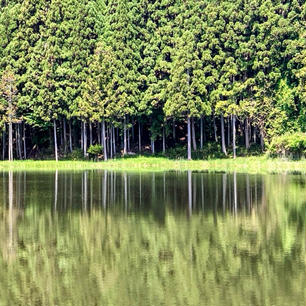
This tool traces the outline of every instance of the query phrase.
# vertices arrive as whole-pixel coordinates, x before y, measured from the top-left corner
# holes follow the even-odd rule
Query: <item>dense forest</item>
[[[2,159],[25,159],[52,155],[57,159],[79,151],[86,157],[90,151],[100,150],[105,160],[120,154],[131,154],[137,152],[166,153],[168,149],[179,148],[185,152],[188,159],[195,153],[211,143],[225,155],[236,157],[238,147],[263,149],[274,137],[288,133],[306,132],[306,6],[304,0],[91,0],[2,0],[0,11],[0,103],[2,148]]]

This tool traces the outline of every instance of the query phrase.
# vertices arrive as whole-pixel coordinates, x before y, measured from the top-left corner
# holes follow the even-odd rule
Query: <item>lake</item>
[[[244,305],[305,306],[305,248],[306,176],[296,174],[268,175],[253,175],[230,173],[197,173],[193,172],[138,173],[102,171],[66,172],[0,172],[0,306],[14,305],[87,306],[103,305],[126,306],[164,306],[209,305],[215,306]]]

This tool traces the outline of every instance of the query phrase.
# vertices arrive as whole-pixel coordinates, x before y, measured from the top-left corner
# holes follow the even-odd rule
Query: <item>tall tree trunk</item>
[[[191,117],[187,116],[187,156],[188,160],[191,160],[191,125],[190,118]]]
[[[109,136],[109,141],[110,155],[111,160],[113,157],[113,146],[112,139],[113,141],[112,128],[110,123],[109,125],[109,130],[108,128],[109,132],[108,134]]]
[[[73,149],[72,142],[72,127],[71,118],[69,121],[69,147],[70,153],[71,153]]]
[[[127,128],[127,149],[129,153],[131,151],[130,146],[130,128]]]
[[[195,131],[194,118],[191,119],[192,131],[192,136],[193,150],[195,151],[197,150],[196,139]]]
[[[93,144],[93,140],[92,127],[92,123],[90,120],[89,125],[89,142],[91,146]]]
[[[231,144],[230,130],[231,130],[230,122],[230,118],[228,116],[227,123],[227,143],[229,147]]]
[[[23,138],[22,136],[23,140],[23,147],[24,159],[27,159],[27,155],[26,140],[26,130],[25,123],[23,120],[23,130],[22,128],[23,132]]]
[[[19,135],[18,134],[18,123],[16,123],[15,126],[15,138],[16,142],[15,140],[16,144],[15,143],[16,151],[16,155],[17,159],[20,159],[21,155],[20,154],[18,142]]]
[[[250,148],[249,137],[249,121],[247,117],[245,120],[244,128],[245,134],[245,146],[247,150]]]
[[[235,160],[236,156],[236,116],[234,115],[232,115],[232,126],[233,142],[233,157]]]
[[[98,144],[102,145],[101,136],[101,131],[100,124],[98,121],[97,126],[97,132],[98,140]]]
[[[84,156],[86,159],[87,155],[87,130],[86,121],[83,121],[83,134],[84,132],[83,137],[83,150]]]
[[[12,122],[10,119],[9,126],[9,144],[8,153],[9,161],[12,161],[13,159],[13,129]]]
[[[20,157],[20,159],[23,159],[22,152],[21,137],[21,123],[18,123],[17,127],[18,133],[18,145]]]
[[[126,155],[127,153],[127,138],[126,123],[126,115],[124,118],[124,132],[123,130],[124,134],[123,141],[124,142],[123,147],[123,154]]]
[[[81,149],[83,152],[84,144],[84,131],[83,133],[84,126],[82,120],[81,122]]]
[[[220,117],[221,121],[221,137],[222,147],[222,151],[227,157],[227,154],[225,142],[225,138],[224,123],[224,117],[222,113]]]
[[[139,120],[138,122],[138,146],[139,154],[141,151],[141,124]]]
[[[164,155],[166,151],[166,141],[165,132],[165,128],[163,125],[162,132],[162,148]]]
[[[213,116],[213,122],[214,134],[214,138],[215,142],[218,142],[217,135],[217,128],[214,114]]]
[[[204,148],[203,147],[203,119],[201,115],[200,122],[200,149]]]
[[[66,156],[67,152],[67,134],[66,123],[66,119],[64,116],[63,121],[63,135],[64,149],[64,153]]]
[[[56,121],[54,118],[53,123],[54,139],[54,144],[55,156],[55,160],[58,161],[58,151],[57,136],[57,130]]]
[[[262,151],[264,150],[264,145],[265,147],[264,140],[264,134],[262,129],[260,129],[260,143]]]
[[[153,156],[155,153],[155,142],[153,138],[151,138],[151,149]]]
[[[253,143],[256,144],[257,142],[256,135],[257,129],[254,125],[253,130]]]
[[[173,139],[175,145],[176,137],[176,127],[175,118],[173,118],[173,127],[172,125],[173,129]]]
[[[4,123],[4,129],[2,133],[2,160],[6,159],[5,158],[6,146],[6,134],[5,130],[6,126]]]
[[[115,130],[114,126],[112,126],[112,130],[113,142],[113,152],[115,158],[116,155],[116,139]]]
[[[104,159],[106,162],[107,158],[107,153],[106,142],[105,127],[105,120],[103,117],[102,121],[101,126],[102,124],[102,141],[103,147]]]

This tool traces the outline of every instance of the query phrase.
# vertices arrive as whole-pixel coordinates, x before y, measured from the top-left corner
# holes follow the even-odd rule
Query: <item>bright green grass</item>
[[[181,171],[189,170],[198,171],[221,171],[253,173],[270,173],[293,172],[299,172],[306,173],[306,160],[298,161],[287,161],[279,159],[270,159],[264,156],[258,157],[239,157],[235,160],[231,159],[193,160],[195,161],[179,160],[172,160],[160,157],[144,157],[140,156],[138,157],[121,158],[105,162],[77,161],[35,161],[31,160],[10,162],[6,161],[0,162],[0,169],[3,170],[63,170],[67,170],[104,169],[114,170],[135,171],[168,171],[172,170]]]

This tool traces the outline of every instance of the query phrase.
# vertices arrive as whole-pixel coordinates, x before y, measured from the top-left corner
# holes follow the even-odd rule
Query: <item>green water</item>
[[[80,172],[7,172],[0,175],[0,306],[29,305],[93,306],[97,305],[132,306],[240,305],[256,305],[305,306],[305,249],[306,175],[260,175],[189,173],[132,173],[93,171]]]

